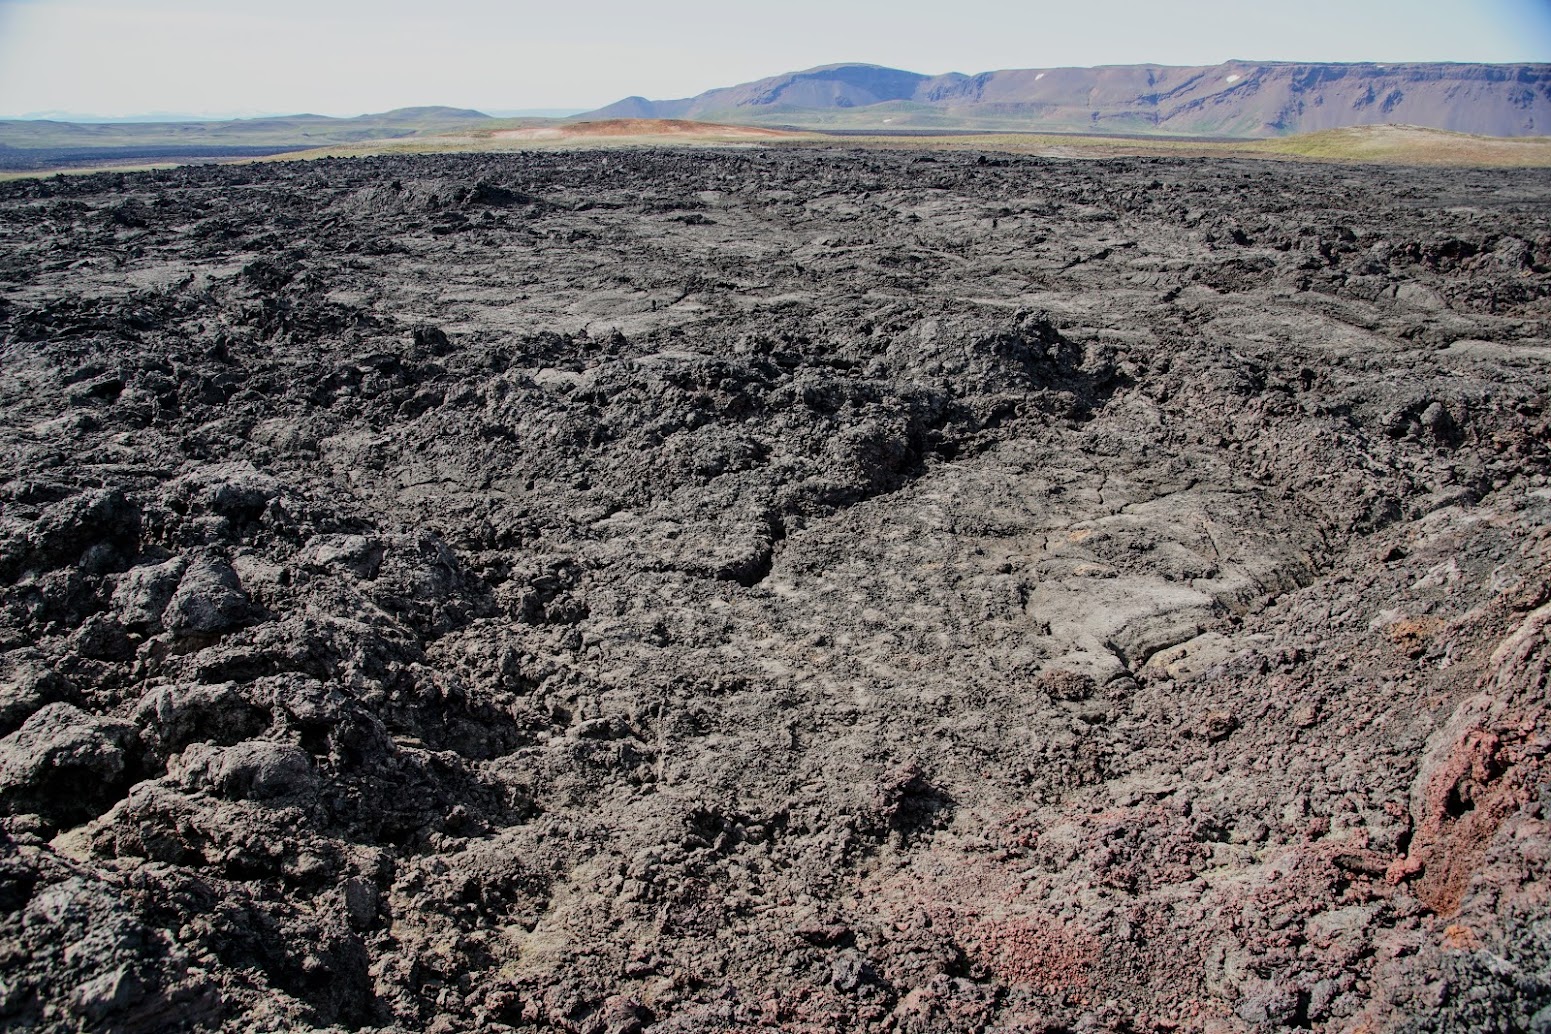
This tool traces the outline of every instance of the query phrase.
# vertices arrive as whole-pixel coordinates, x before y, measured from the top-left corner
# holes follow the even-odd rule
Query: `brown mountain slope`
[[[832,65],[708,92],[693,98],[660,102],[631,97],[584,117],[688,118],[864,128],[1007,128],[1261,137],[1383,123],[1398,123],[1492,136],[1545,135],[1551,125],[1551,65],[1407,64],[1307,64],[1233,61],[1214,66],[1184,67],[1145,65],[1003,70],[979,74],[928,76],[870,65]]]

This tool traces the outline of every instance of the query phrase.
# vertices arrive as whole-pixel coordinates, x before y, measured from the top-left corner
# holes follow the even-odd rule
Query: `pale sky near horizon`
[[[602,0],[576,4],[450,0],[271,0],[267,3],[179,0],[0,0],[0,118],[56,112],[117,116],[162,112],[217,115],[310,112],[342,116],[429,103],[489,109],[594,108],[632,94],[669,99],[820,64],[855,60],[931,73],[1096,64],[1214,64],[1225,60],[1551,62],[1551,0],[1302,0],[1297,4],[1238,0],[1169,4],[1146,0],[905,0],[796,0],[757,6],[706,0]]]

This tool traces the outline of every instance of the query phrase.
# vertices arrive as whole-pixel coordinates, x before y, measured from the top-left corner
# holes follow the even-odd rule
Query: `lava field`
[[[324,160],[0,183],[0,1028],[42,1031],[984,1032],[1551,1031],[1551,640],[1551,171],[1428,170],[1228,160],[1066,160],[902,151],[734,148]]]

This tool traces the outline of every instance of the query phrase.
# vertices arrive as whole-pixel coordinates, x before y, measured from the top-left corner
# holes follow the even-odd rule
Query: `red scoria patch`
[[[1466,732],[1456,744],[1447,762],[1433,775],[1425,790],[1425,807],[1410,857],[1411,867],[1423,870],[1416,888],[1417,896],[1438,915],[1451,916],[1459,907],[1467,887],[1500,826],[1526,802],[1545,760],[1524,747],[1522,734],[1509,739],[1502,732],[1476,728]],[[1523,724],[1533,730],[1533,721]]]
[[[1057,919],[987,919],[977,921],[963,933],[962,940],[966,949],[975,959],[988,967],[1003,981],[1044,990],[1047,995],[1089,986],[1090,974],[1099,960],[1100,946],[1096,938]]]

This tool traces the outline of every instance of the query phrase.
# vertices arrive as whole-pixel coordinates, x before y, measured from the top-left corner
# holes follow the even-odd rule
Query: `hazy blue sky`
[[[153,111],[358,113],[424,103],[500,109],[599,106],[633,93],[664,99],[818,64],[860,60],[930,73],[1113,63],[1207,64],[1226,60],[1366,60],[1551,61],[1551,0],[1208,0],[1174,4],[1149,0],[785,0],[754,5],[730,0],[607,0],[531,3],[484,0],[0,0],[0,116],[52,110],[120,115]]]

